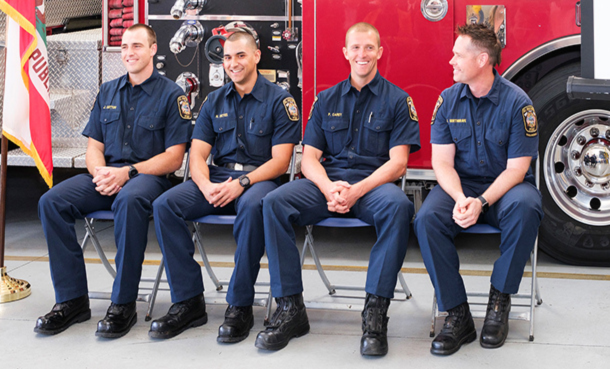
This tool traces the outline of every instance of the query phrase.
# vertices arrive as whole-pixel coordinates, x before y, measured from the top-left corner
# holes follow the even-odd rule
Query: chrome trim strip
[[[581,44],[581,35],[571,35],[548,42],[533,49],[514,62],[511,66],[504,71],[503,77],[509,80],[515,77],[518,73],[535,60],[554,51],[564,48]]]
[[[264,21],[281,22],[285,22],[289,19],[285,16],[257,16],[235,15],[198,15],[196,16],[185,16],[179,19],[179,21],[191,20],[208,21]],[[171,15],[149,15],[147,20],[170,20],[177,21]],[[293,21],[302,21],[302,17],[300,16],[293,17]]]
[[[408,168],[407,171],[407,181],[412,180],[425,180],[436,181],[436,177],[434,173],[433,169],[416,169]]]

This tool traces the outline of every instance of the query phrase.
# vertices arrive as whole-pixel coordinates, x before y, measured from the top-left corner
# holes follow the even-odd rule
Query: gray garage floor
[[[273,353],[260,351],[254,347],[255,334],[263,328],[264,307],[254,309],[256,322],[250,336],[243,342],[233,345],[221,345],[216,342],[217,329],[222,322],[225,305],[208,305],[209,322],[205,326],[189,330],[169,341],[157,341],[147,338],[149,323],[144,321],[147,305],[138,303],[138,323],[127,336],[116,340],[97,339],[94,334],[97,321],[103,317],[109,301],[91,300],[92,319],[53,337],[40,336],[32,332],[37,317],[47,312],[53,305],[53,292],[48,269],[47,252],[36,210],[36,201],[44,189],[37,183],[31,184],[31,172],[24,170],[9,178],[8,191],[6,264],[10,276],[27,280],[32,284],[32,295],[23,300],[0,305],[0,368],[63,368],[142,367],[271,368],[352,367],[423,368],[440,367],[463,368],[610,368],[610,326],[606,315],[610,312],[610,268],[567,267],[541,254],[539,262],[539,282],[544,303],[536,309],[535,341],[528,342],[528,322],[512,320],[508,341],[501,349],[485,350],[475,341],[449,357],[434,357],[429,352],[430,341],[429,334],[433,289],[424,268],[416,241],[412,238],[404,265],[405,277],[414,297],[410,300],[392,302],[389,313],[390,318],[389,332],[390,352],[385,358],[369,359],[359,356],[360,324],[360,299],[334,299],[329,297],[313,266],[312,260],[308,258],[304,272],[305,298],[315,305],[327,302],[353,304],[351,311],[308,309],[311,334],[292,340],[286,349]],[[371,229],[345,230],[316,229],[316,244],[323,264],[338,270],[327,273],[336,284],[364,284],[368,253],[375,237]],[[498,237],[465,235],[457,239],[466,286],[470,290],[488,290],[491,265],[498,255]],[[235,249],[230,227],[204,227],[209,257],[219,277],[230,278],[232,255]],[[97,260],[92,247],[86,252],[90,291],[110,291],[112,280]],[[157,242],[151,227],[143,276],[154,276],[161,256]],[[171,304],[168,291],[160,291],[152,317],[163,316]],[[108,255],[113,258],[112,225],[101,223],[97,229],[110,228],[99,233]],[[208,276],[204,273],[207,301],[222,302],[224,296],[213,289]],[[264,266],[259,277],[259,281],[268,281],[268,271]],[[522,291],[529,291],[530,278],[523,278]],[[83,222],[76,225],[79,236],[84,235]],[[299,228],[296,239],[302,245],[303,231]],[[476,318],[475,322],[480,332],[482,320]],[[438,319],[437,332],[442,322]]]

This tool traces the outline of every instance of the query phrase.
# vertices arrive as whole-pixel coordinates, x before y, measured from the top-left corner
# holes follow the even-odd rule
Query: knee
[[[169,197],[167,194],[163,194],[156,199],[155,199],[152,205],[153,206],[153,210],[155,217],[159,217],[158,216],[167,212],[171,209],[171,201]]]
[[[128,211],[139,211],[152,212],[152,205],[148,199],[138,194],[124,194],[121,192],[119,192],[112,205],[113,213],[121,209],[125,209]]]
[[[276,214],[281,207],[281,204],[286,202],[285,194],[283,192],[281,187],[277,189],[268,193],[260,202],[262,208],[263,214]]]
[[[57,208],[58,203],[62,200],[61,196],[58,192],[52,189],[43,194],[39,200],[38,205],[38,213],[40,218],[46,214],[53,213],[58,211],[58,206]]]

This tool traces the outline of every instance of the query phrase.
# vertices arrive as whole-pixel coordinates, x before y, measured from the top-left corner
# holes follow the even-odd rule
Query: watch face
[[[244,175],[239,178],[239,182],[242,187],[246,187],[250,185],[250,181],[248,177]]]

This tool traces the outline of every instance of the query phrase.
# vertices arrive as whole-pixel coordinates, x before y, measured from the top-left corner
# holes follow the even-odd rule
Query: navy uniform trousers
[[[82,296],[88,292],[84,257],[74,229],[75,219],[83,219],[86,214],[100,210],[111,210],[114,214],[114,229],[117,252],[115,260],[117,274],[114,281],[111,299],[114,304],[125,304],[136,300],[147,240],[148,227],[154,199],[170,187],[168,178],[141,174],[127,182],[117,195],[105,196],[97,192],[91,174],[81,174],[59,183],[41,197],[38,207],[39,214],[48,246],[51,274],[56,296],[56,302],[60,303]]]
[[[265,226],[265,239],[268,258],[272,292],[274,297],[283,297],[301,293],[303,289],[299,251],[296,246],[292,223],[302,226],[314,224],[324,219],[339,215],[328,210],[326,198],[315,184],[307,179],[301,179],[284,185],[267,195],[263,200],[263,211]],[[375,227],[378,238],[371,251],[365,289],[367,293],[390,298],[393,297],[399,271],[402,266],[407,247],[410,222],[414,214],[414,207],[399,187],[390,182],[377,187],[370,191],[357,201],[350,211],[351,215]]]
[[[541,198],[540,192],[530,182],[524,182],[512,188],[497,202],[491,205],[487,213],[481,215],[479,220],[501,230],[500,256],[494,264],[491,282],[494,287],[504,293],[513,294],[518,292],[524,269],[534,245],[542,215]],[[463,229],[453,221],[452,216],[455,202],[440,186],[436,186],[428,195],[416,217],[414,227],[419,243],[424,262],[436,292],[439,310],[446,311],[467,301],[466,291],[459,270],[459,259],[454,243],[455,236]],[[462,182],[464,194],[468,197],[476,197],[485,191],[490,185],[473,184]]]
[[[156,232],[165,260],[167,278],[170,285],[172,302],[180,302],[202,293],[204,290],[200,265],[193,259],[194,247],[189,229],[185,221],[208,215],[236,215],[233,233],[238,246],[234,257],[235,265],[226,298],[229,304],[237,306],[252,306],[254,299],[254,287],[260,268],[260,260],[265,252],[261,199],[271,191],[278,187],[277,182],[267,181],[255,183],[232,202],[221,208],[210,205],[194,181],[190,180],[171,189],[158,198],[153,204]],[[223,182],[230,176],[235,180],[241,175],[248,172],[234,171],[217,167],[210,167],[210,180],[215,183]]]

